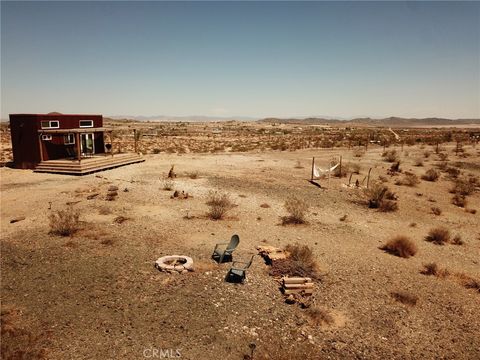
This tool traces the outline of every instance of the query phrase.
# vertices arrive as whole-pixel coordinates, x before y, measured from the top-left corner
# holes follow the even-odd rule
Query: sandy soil
[[[480,359],[480,293],[474,289],[467,289],[452,277],[444,279],[420,274],[423,264],[433,262],[454,272],[480,279],[480,195],[478,191],[468,197],[467,209],[477,209],[476,215],[451,204],[451,182],[443,172],[438,182],[421,181],[416,187],[394,185],[396,178],[386,174],[390,164],[381,159],[382,148],[371,148],[363,157],[355,157],[353,150],[342,149],[218,154],[172,154],[146,155],[146,162],[81,177],[34,173],[30,171],[1,168],[1,230],[2,312],[15,315],[13,323],[31,333],[33,337],[9,336],[7,346],[45,349],[49,359],[121,358],[128,359],[154,358],[155,349],[178,351],[184,359],[242,359],[254,341],[258,360],[269,353],[271,359],[317,358]],[[247,259],[255,252],[255,245],[267,244],[281,247],[299,242],[311,247],[322,269],[322,278],[315,284],[314,305],[332,314],[334,322],[327,326],[312,326],[304,308],[286,304],[275,279],[268,275],[268,266],[257,256],[243,285],[223,282],[230,264],[217,265],[209,259],[215,243],[223,242],[235,233],[241,237],[240,245],[233,256],[236,260]],[[315,156],[319,166],[326,166],[331,158],[340,154],[346,162],[361,164],[361,174],[352,177],[362,179],[371,166],[373,180],[384,175],[389,186],[398,196],[399,211],[384,213],[361,205],[362,190],[345,187],[348,178],[321,181],[323,189],[309,184],[311,157]],[[82,229],[71,238],[49,235],[49,212],[66,208],[68,202],[81,211]],[[206,196],[211,189],[227,191],[237,205],[225,220],[213,221],[206,217]],[[154,268],[155,259],[167,254],[183,254],[193,257],[198,271],[183,275],[169,275]],[[290,194],[301,198],[310,205],[307,225],[281,225],[280,217],[286,214],[283,205]],[[390,238],[400,234],[407,235],[416,243],[419,252],[408,260],[390,255],[377,248]],[[424,167],[414,167],[415,159],[423,156],[425,149],[404,146],[401,169],[421,175],[438,162],[435,154],[424,160]],[[461,235],[465,245],[435,245],[423,240],[429,230],[440,224]],[[456,157],[451,143],[446,149],[451,163],[459,162],[463,173],[479,176],[480,149],[466,146],[469,158]],[[175,189],[186,191],[194,197],[185,200],[171,199],[172,191],[163,190],[164,177],[173,163],[176,171]],[[397,302],[389,293],[402,290],[418,297],[417,305],[410,306]],[[109,185],[119,186],[118,200],[106,202],[105,197]],[[431,206],[442,208],[442,215],[432,215]],[[113,220],[120,215],[129,219],[119,225]],[[25,220],[10,224],[11,219],[24,215]],[[86,196],[99,192],[99,196],[90,201]],[[189,174],[196,172],[199,177],[193,180]]]

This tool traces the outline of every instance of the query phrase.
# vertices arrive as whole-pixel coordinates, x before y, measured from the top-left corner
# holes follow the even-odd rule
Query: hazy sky
[[[1,2],[1,117],[6,118],[9,113],[29,112],[100,113],[106,115],[209,115],[226,116],[239,115],[259,117],[272,116],[399,116],[418,117],[435,116],[455,118],[480,117],[480,2],[472,2],[135,2]]]

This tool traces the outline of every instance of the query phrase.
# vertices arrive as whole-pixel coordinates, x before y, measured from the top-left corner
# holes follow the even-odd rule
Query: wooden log
[[[303,277],[284,277],[283,279],[282,277],[283,283],[288,284],[301,284],[311,282],[312,280],[311,278]]]
[[[304,284],[284,284],[284,288],[289,289],[300,289],[313,288],[313,283],[306,283]]]
[[[313,294],[313,289],[300,289],[296,290],[292,289],[287,289],[289,290],[284,290],[284,294],[286,295],[295,294],[304,294],[308,295]]]

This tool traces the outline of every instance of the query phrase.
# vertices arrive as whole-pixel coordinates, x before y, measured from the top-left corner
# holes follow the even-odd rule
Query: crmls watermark
[[[144,358],[157,359],[167,359],[180,358],[182,357],[181,352],[182,349],[166,349],[160,348],[150,347],[143,350],[143,354]]]

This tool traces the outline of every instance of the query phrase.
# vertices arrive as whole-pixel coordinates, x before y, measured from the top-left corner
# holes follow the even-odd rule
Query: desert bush
[[[376,208],[383,212],[394,211],[398,209],[398,205],[395,203],[396,195],[386,186],[382,184],[377,183],[373,183],[369,188],[364,190],[364,194],[368,203],[368,208]]]
[[[170,178],[165,178],[162,185],[162,189],[168,191],[170,191],[174,189],[174,185],[175,185],[174,181]]]
[[[428,234],[425,238],[426,241],[431,242],[435,244],[442,245],[449,242],[451,237],[450,232],[447,228],[442,227],[438,227],[430,230]]]
[[[385,150],[387,151],[383,152],[382,156],[386,162],[394,162],[398,161],[398,155],[396,150],[394,149],[392,150]]]
[[[397,301],[403,304],[411,306],[417,305],[416,304],[418,300],[418,296],[402,291],[398,291],[394,292],[391,292],[391,296]]]
[[[440,208],[436,207],[432,207],[431,210],[433,214],[438,216],[441,215],[442,211]]]
[[[280,259],[272,262],[272,266],[270,272],[271,276],[291,276],[310,277],[315,279],[319,277],[319,266],[310,247],[303,245],[296,244],[294,245],[288,245],[284,248],[288,255],[286,259]]]
[[[316,307],[309,307],[305,312],[308,317],[311,324],[311,325],[316,326],[321,326],[330,325],[334,324],[334,318],[330,313],[330,312],[325,309]]]
[[[412,187],[416,186],[420,181],[419,180],[417,176],[417,175],[414,174],[409,172],[405,172],[405,174],[403,178],[402,179],[398,179],[395,183],[397,185],[402,185]]]
[[[459,234],[457,234],[452,238],[451,243],[454,245],[464,245],[464,242]]]
[[[464,274],[460,274],[459,278],[460,282],[465,288],[469,289],[473,289],[479,292],[480,292],[480,280],[476,279]]]
[[[408,258],[415,255],[417,251],[417,247],[413,241],[407,237],[402,235],[395,236],[395,237],[379,248],[393,255],[398,256],[404,258]]]
[[[467,200],[465,196],[460,194],[454,194],[454,195],[452,198],[451,202],[456,206],[464,208],[467,204]]]
[[[414,165],[418,167],[422,167],[423,165],[423,159],[419,158],[415,159]]]
[[[454,179],[458,178],[461,172],[458,168],[454,167],[446,167],[445,172],[448,174],[449,178]]]
[[[436,263],[428,263],[423,265],[423,269],[420,272],[421,274],[429,276],[435,276],[437,277],[444,278],[450,275],[450,273],[447,269],[443,269],[439,267]]]
[[[223,219],[227,212],[231,210],[236,205],[231,201],[229,193],[227,193],[216,191],[210,191],[208,195],[206,204],[209,206],[209,210],[207,213],[208,217],[214,220],[219,220]]]
[[[469,195],[473,193],[475,189],[475,184],[467,179],[468,178],[459,178],[454,181],[454,184],[450,191],[452,193],[459,194],[465,196]]]
[[[77,232],[80,226],[79,217],[79,211],[71,206],[66,209],[53,212],[49,215],[50,225],[50,233],[55,235],[66,236],[70,236]]]
[[[306,215],[308,211],[308,205],[302,200],[296,197],[290,197],[285,202],[284,206],[287,211],[289,215],[282,217],[282,224],[302,224],[306,223]]]
[[[430,181],[432,182],[437,181],[440,175],[438,171],[434,169],[430,169],[426,171],[426,172],[422,177],[423,180]]]

